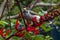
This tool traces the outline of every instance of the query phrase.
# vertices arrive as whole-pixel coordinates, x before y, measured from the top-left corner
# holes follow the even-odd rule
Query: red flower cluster
[[[7,34],[11,31],[9,30],[8,29],[4,35],[4,28],[1,28],[0,30],[0,34],[3,38],[4,37],[7,35],[9,35]]]
[[[44,16],[40,16],[40,20],[39,24],[36,20],[36,17],[32,18],[33,25],[31,26],[37,27],[41,25],[41,23],[42,25],[45,19],[45,17]]]
[[[50,16],[48,13],[44,14],[44,16],[40,16],[40,20],[39,24],[36,20],[36,17],[32,18],[32,22],[34,23],[33,26],[35,27],[39,26],[45,22],[45,20],[50,20],[50,19],[55,17],[58,16],[58,13],[54,12],[52,12]]]
[[[4,30],[4,28],[0,28],[0,35],[3,36]]]
[[[39,33],[39,30],[34,27],[27,27],[27,31],[29,32],[33,32],[35,35]]]
[[[27,29],[23,28],[20,30],[27,30],[29,32],[33,32],[35,35],[39,33],[39,30],[35,28],[37,27],[44,23],[46,19],[47,20],[53,18],[59,14],[55,13],[51,13],[51,14],[50,16],[47,12],[46,14],[43,15],[45,16],[40,16],[40,22],[38,22],[40,23],[36,22],[36,17],[33,17],[32,19],[33,25],[29,25],[29,23],[27,21],[26,24]],[[19,36],[20,37],[24,36],[24,33],[17,32],[15,35],[15,36]],[[18,20],[16,20],[16,24],[15,27],[17,30],[18,24]]]
[[[8,29],[4,35],[5,36],[6,36],[10,33],[10,29],[9,31]]]

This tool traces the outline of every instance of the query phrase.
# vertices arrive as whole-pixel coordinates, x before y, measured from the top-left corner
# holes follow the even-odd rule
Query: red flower
[[[19,26],[18,20],[17,18],[15,26],[16,30],[18,30],[18,24]]]
[[[47,16],[45,17],[48,17],[50,15],[47,13],[43,15]]]
[[[37,27],[43,24],[45,22],[38,22],[40,23],[37,22],[35,23],[31,26],[36,27]]]
[[[44,22],[43,21],[45,20],[45,17],[44,16],[40,16],[40,21]]]
[[[0,35],[3,36],[4,28],[1,28],[0,31]]]
[[[47,12],[46,14],[43,15],[47,18],[45,19],[49,19],[49,16]]]
[[[4,33],[4,36],[8,35],[10,32],[10,30],[8,30],[7,30],[5,35]]]
[[[17,32],[13,35],[19,37],[23,37],[25,33],[26,32]]]
[[[33,17],[32,20],[34,22],[36,22],[36,17]]]
[[[39,30],[37,29],[35,29],[34,33],[35,35],[39,34]]]
[[[27,27],[27,31],[29,32],[33,31],[31,29],[31,27]]]
[[[31,27],[31,31],[34,31],[35,29],[35,27]]]
[[[35,27],[39,26],[39,23],[34,23],[33,27],[34,26]]]

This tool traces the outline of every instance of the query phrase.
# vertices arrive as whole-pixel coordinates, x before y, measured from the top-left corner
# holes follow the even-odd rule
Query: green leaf
[[[31,38],[31,35],[27,32],[26,31],[25,36],[26,39]]]
[[[6,21],[0,21],[0,26],[5,27],[5,23],[4,22]]]
[[[20,38],[15,36],[10,39],[12,40],[20,40]]]
[[[40,12],[37,14],[43,16],[45,14],[41,12]]]
[[[41,27],[45,32],[49,32],[52,28],[50,26],[46,27],[47,24],[45,23],[41,25]]]
[[[5,40],[1,37],[0,35],[0,40]]]
[[[51,36],[47,35],[46,37],[45,35],[45,40],[53,40],[53,38]]]
[[[32,40],[44,40],[43,36],[39,35],[36,35],[32,37]]]

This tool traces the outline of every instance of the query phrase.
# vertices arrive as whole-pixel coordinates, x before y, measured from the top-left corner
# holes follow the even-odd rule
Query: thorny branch
[[[17,15],[10,16],[10,19],[15,18],[19,18],[19,17],[18,13]],[[37,13],[33,11],[30,11],[31,14],[36,15],[37,15]],[[5,17],[3,17],[2,20],[9,19],[9,16]]]

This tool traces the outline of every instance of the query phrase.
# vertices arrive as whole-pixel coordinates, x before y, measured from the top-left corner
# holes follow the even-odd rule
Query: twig
[[[53,4],[41,2],[39,3],[38,3],[34,6],[58,6],[58,4]]]
[[[0,15],[0,21],[1,19],[3,16],[3,15],[7,2],[6,0],[3,0],[5,1],[1,4]]]
[[[18,18],[18,14],[16,15],[10,16],[10,19],[14,18]],[[9,16],[5,17],[3,17],[2,20],[9,19]]]
[[[30,9],[29,7],[30,10],[36,5],[37,1],[38,0],[33,1],[30,5]]]

